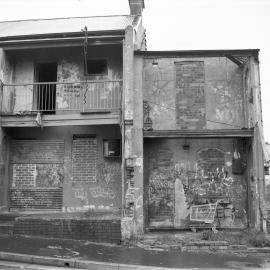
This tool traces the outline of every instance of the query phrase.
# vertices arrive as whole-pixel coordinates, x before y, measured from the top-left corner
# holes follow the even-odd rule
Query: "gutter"
[[[32,46],[41,45],[45,46],[61,44],[66,43],[71,43],[68,45],[81,45],[85,38],[81,33],[63,33],[61,34],[38,35],[24,36],[19,36],[0,38],[0,48],[7,49],[17,49],[21,47],[27,46],[28,49]],[[119,30],[115,31],[90,32],[89,31],[88,39],[90,44],[97,44],[104,41],[116,42],[121,43],[125,36],[124,30]]]
[[[253,56],[257,61],[258,59],[259,49],[239,49],[235,50],[184,50],[162,51],[135,51],[134,54],[139,56],[143,56],[147,58],[153,58],[160,57],[158,58],[169,57],[179,57],[183,56],[196,57],[226,57],[231,55],[240,56]]]

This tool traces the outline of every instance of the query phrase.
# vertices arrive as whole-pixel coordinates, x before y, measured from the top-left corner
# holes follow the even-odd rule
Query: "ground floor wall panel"
[[[146,202],[145,213],[146,223],[149,227],[156,228],[176,228],[185,229],[190,227],[194,223],[198,226],[201,224],[212,223],[221,228],[245,228],[247,225],[247,180],[245,164],[246,164],[245,141],[240,139],[145,139],[144,144],[144,162],[145,174],[144,189],[146,193]],[[215,209],[213,220],[211,222],[211,207]]]
[[[119,211],[121,208],[121,157],[106,157],[104,154],[104,140],[116,139],[120,139],[120,130],[118,126],[81,126],[73,127],[26,128],[11,128],[6,130],[10,140],[9,183],[9,206],[10,210],[58,210],[66,212],[87,211]]]

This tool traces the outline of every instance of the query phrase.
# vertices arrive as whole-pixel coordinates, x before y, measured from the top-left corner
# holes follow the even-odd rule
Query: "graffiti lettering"
[[[89,188],[90,194],[93,196],[91,197],[97,198],[101,197],[102,198],[114,199],[116,196],[114,192],[111,188],[107,187],[105,188],[98,186],[99,187]]]
[[[87,200],[87,192],[82,188],[77,188],[79,189],[74,189],[75,195],[74,194],[75,198],[83,200]]]
[[[200,181],[195,181],[193,184],[193,192],[194,192],[201,196],[207,195],[218,195],[229,196],[230,194],[231,188],[234,181],[232,177],[225,177],[220,179],[219,177],[214,177],[204,181],[203,183]]]

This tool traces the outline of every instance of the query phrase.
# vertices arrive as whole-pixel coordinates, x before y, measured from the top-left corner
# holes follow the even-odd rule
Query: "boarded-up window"
[[[96,182],[96,178],[97,156],[97,140],[95,137],[86,135],[76,135],[73,137],[72,152],[72,168],[73,184],[83,184],[87,183]]]
[[[64,179],[64,140],[12,140],[11,145],[10,159],[11,167],[11,186],[9,192],[9,207],[13,210],[31,210],[48,209],[58,210],[62,209],[62,203],[63,191],[62,186]]]
[[[204,84],[205,80],[204,67],[204,62],[200,61],[185,61],[181,62],[176,62],[175,67],[176,75],[175,73],[176,101],[176,123],[178,129],[201,129],[205,128],[206,123],[205,118],[205,103]]]

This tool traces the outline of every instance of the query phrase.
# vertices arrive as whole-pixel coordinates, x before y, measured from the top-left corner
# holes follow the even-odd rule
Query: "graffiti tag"
[[[102,198],[114,199],[116,196],[113,190],[109,187],[103,187],[97,186],[99,187],[89,188],[90,194],[93,196],[91,197],[97,198],[101,197]]]

